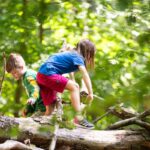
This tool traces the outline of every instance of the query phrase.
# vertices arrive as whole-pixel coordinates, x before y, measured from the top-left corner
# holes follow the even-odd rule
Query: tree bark
[[[43,31],[44,33],[43,24],[43,19],[41,19],[45,17],[43,16],[44,14],[44,1],[42,0],[40,2],[40,9],[41,13],[40,14],[40,18],[38,20],[40,24],[39,27],[39,35],[40,43],[42,43],[43,39]]]
[[[150,137],[149,133],[143,130],[139,131],[123,130],[114,130],[116,131],[111,130],[105,131],[89,130],[78,128],[71,130],[62,128],[57,130],[57,145],[56,150],[59,149],[64,149],[61,147],[64,147],[69,150],[69,149],[78,150],[99,150],[103,149],[108,150],[135,150],[139,149],[141,150],[143,147],[150,148]],[[48,149],[50,141],[53,136],[53,134],[50,130],[50,125],[45,124],[41,124],[39,118],[38,122],[36,121],[32,118],[10,118],[2,116],[0,118],[0,129],[2,129],[5,134],[0,133],[0,142],[3,142],[8,139],[12,139],[8,133],[10,127],[12,128],[16,125],[18,125],[20,133],[17,137],[16,140],[23,142],[24,140],[29,139],[30,139],[31,143],[36,145],[37,146],[46,150]],[[48,127],[48,131],[40,131],[38,130],[42,127]],[[43,120],[42,116],[40,120]]]

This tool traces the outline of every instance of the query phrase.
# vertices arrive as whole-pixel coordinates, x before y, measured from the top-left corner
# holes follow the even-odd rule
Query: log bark
[[[139,131],[121,130],[114,130],[116,131],[111,130],[105,131],[89,130],[78,128],[71,130],[62,128],[57,130],[57,145],[56,150],[61,149],[62,150],[64,146],[65,148],[63,149],[78,150],[99,150],[103,149],[108,150],[133,150],[142,149],[142,148],[147,146],[149,149],[148,145],[150,145],[150,137],[149,133],[143,130]],[[16,138],[16,140],[23,142],[24,140],[29,139],[30,139],[31,143],[37,146],[46,150],[48,149],[52,136],[53,138],[53,133],[49,131],[51,130],[45,131],[40,132],[39,128],[44,127],[48,127],[49,130],[50,126],[51,125],[47,125],[46,122],[42,123],[43,119],[43,118],[38,119],[28,118],[12,118],[1,116],[0,117],[0,128],[2,132],[3,130],[5,134],[0,133],[0,141],[1,143],[8,139],[12,139],[8,133],[10,127],[12,127],[13,128],[16,124],[19,128],[20,133]]]

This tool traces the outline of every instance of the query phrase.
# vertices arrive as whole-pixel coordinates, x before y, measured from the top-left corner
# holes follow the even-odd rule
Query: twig
[[[96,123],[97,122],[103,118],[111,113],[111,110],[107,111],[106,113],[92,121],[92,123]]]
[[[104,117],[108,115],[113,112],[116,107],[117,106],[114,106],[110,107],[106,113],[99,117],[94,120],[93,119],[93,123],[95,123],[102,119]]]
[[[2,79],[0,85],[0,95],[1,97],[2,89],[2,85],[5,77],[6,63],[6,56],[4,51],[3,53],[3,74]]]
[[[119,121],[115,123],[108,127],[108,129],[117,129],[121,127],[129,125],[134,123],[134,122],[137,118],[138,117],[133,117],[131,118]]]
[[[62,114],[62,106],[61,99],[59,98],[57,98],[57,103],[56,101],[57,105],[57,113],[56,114],[57,120],[55,124],[55,128],[51,142],[50,147],[49,145],[49,150],[54,150],[56,145],[57,138],[57,134],[59,127],[59,123],[58,122],[62,120],[62,116],[61,118]]]
[[[97,94],[93,94],[94,98],[97,98],[99,100],[104,101],[104,98],[96,95]]]
[[[54,131],[52,140],[50,145],[49,150],[54,150],[56,145],[57,137],[57,132],[59,128],[59,124],[57,122],[55,125],[55,130]]]
[[[149,109],[145,111],[136,117],[143,119],[141,118],[144,118],[150,115],[150,109]]]
[[[122,103],[120,104],[118,104],[114,106],[108,108],[108,111],[103,115],[97,118],[92,122],[95,123],[100,120],[104,117],[110,114],[112,114],[122,119],[128,119],[134,117],[138,115],[138,113],[132,112],[129,110],[123,107],[122,108]],[[142,113],[142,116],[146,114],[144,113],[143,115]],[[148,112],[146,112],[147,115]]]

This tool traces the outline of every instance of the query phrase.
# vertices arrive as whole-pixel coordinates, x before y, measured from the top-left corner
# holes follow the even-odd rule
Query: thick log
[[[66,129],[61,129],[63,128],[57,130],[57,145],[56,149],[63,149],[62,147],[66,147],[64,149],[83,150],[99,150],[103,149],[110,150],[118,150],[137,149],[142,148],[143,144],[145,148],[145,146],[150,145],[150,136],[147,132],[143,130],[141,131],[119,130],[115,130],[115,131],[111,130],[105,131],[89,130],[78,128],[72,130]],[[28,118],[10,118],[6,117],[6,118],[1,116],[0,119],[0,128],[4,131],[8,131],[9,126],[13,127],[17,123],[19,128],[20,133],[16,139],[17,140],[22,142],[27,139],[30,139],[31,143],[36,145],[37,146],[46,150],[48,149],[53,134],[50,131],[50,125],[47,125],[45,121],[43,125],[42,123],[43,119],[42,118],[38,119]],[[1,143],[5,141],[7,139],[11,139],[10,135],[6,132],[4,133],[6,134],[0,134],[0,139]],[[42,127],[48,127],[48,131],[40,131],[38,130]]]

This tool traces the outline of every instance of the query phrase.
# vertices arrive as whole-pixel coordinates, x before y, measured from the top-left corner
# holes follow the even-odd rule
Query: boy
[[[27,99],[27,104],[25,109],[22,114],[25,118],[25,116],[31,116],[34,112],[35,114],[40,113],[37,115],[41,115],[44,114],[45,110],[46,110],[41,99],[39,92],[39,87],[36,82],[36,72],[30,69],[27,69],[26,66],[25,62],[21,55],[15,53],[11,53],[7,61],[6,66],[6,70],[7,72],[12,74],[13,77],[17,80],[22,79],[24,87],[26,88],[27,93],[29,97],[28,101]]]

